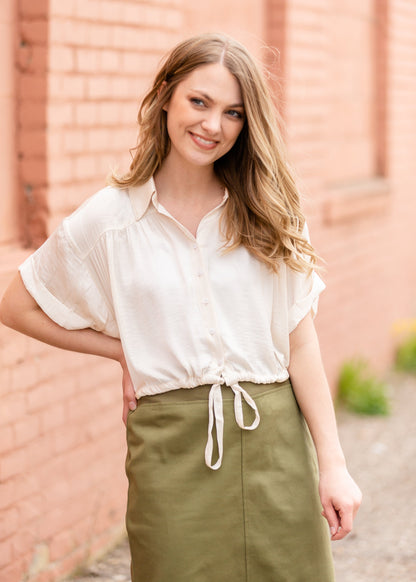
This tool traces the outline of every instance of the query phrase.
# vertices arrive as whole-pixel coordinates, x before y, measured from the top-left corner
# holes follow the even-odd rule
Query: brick
[[[138,31],[135,27],[119,26],[115,25],[113,28],[113,46],[122,49],[134,49],[149,50],[158,45],[155,39],[155,34],[152,34],[152,31],[145,29]]]
[[[9,539],[1,542],[0,543],[0,568],[1,568],[7,565],[11,562],[12,556],[12,547],[11,540]]]
[[[73,16],[75,12],[76,6],[76,0],[66,0],[63,3],[62,0],[49,0],[49,12],[50,16]]]
[[[31,470],[38,465],[45,463],[50,458],[53,453],[54,448],[52,440],[49,435],[47,436],[40,437],[33,441],[29,442],[25,448],[26,458],[26,463],[27,467]]]
[[[102,50],[99,54],[99,70],[105,72],[118,72],[120,68],[120,57],[119,52],[106,50]]]
[[[69,158],[59,158],[54,160],[52,164],[49,165],[49,177],[50,183],[54,183],[71,182],[73,175],[73,161]]]
[[[47,96],[47,82],[45,76],[40,74],[31,74],[22,74],[18,76],[18,98],[20,102],[29,101],[33,104],[34,101],[39,100],[44,101]]]
[[[18,510],[14,507],[4,510],[0,515],[0,541],[10,537],[18,530],[19,526],[19,515]]]
[[[88,78],[87,83],[86,95],[90,99],[101,99],[111,97],[111,78],[107,76],[97,76],[92,77]]]
[[[110,130],[104,129],[95,129],[87,131],[87,137],[88,151],[97,152],[103,151],[107,151],[111,149],[113,145],[112,138],[112,134]]]
[[[32,550],[36,541],[36,531],[34,525],[30,528],[28,525],[22,524],[22,527],[20,527],[18,532],[12,537],[12,545],[13,559],[29,554]]]
[[[44,102],[23,102],[18,108],[18,117],[19,125],[25,126],[25,129],[44,127],[46,126],[46,114],[47,110]]]
[[[33,130],[20,131],[18,135],[18,148],[19,152],[25,156],[30,157],[42,155],[45,151],[46,147],[46,133],[45,129],[31,129]]]
[[[27,403],[27,409],[29,413],[34,413],[48,406],[52,402],[56,401],[59,398],[57,392],[51,384],[43,383],[28,391],[26,395]]]
[[[81,0],[75,0],[75,13],[78,18],[93,20],[94,21],[99,20],[100,16],[100,8],[101,8],[99,0],[88,0],[88,2]]]
[[[24,578],[25,573],[27,569],[27,564],[24,560],[20,559],[19,560],[15,560],[10,564],[8,564],[3,568],[0,567],[0,579],[9,582],[21,582]]]
[[[84,126],[93,126],[97,125],[98,119],[98,108],[96,103],[90,102],[83,102],[75,105],[75,121],[77,125]]]
[[[7,366],[9,367],[6,367],[0,368],[0,399],[4,394],[9,394],[12,390],[11,383],[12,367]]]
[[[19,513],[20,521],[26,524],[33,521],[36,521],[37,519],[42,517],[43,513],[42,509],[44,505],[42,495],[38,493],[36,493],[20,501],[15,505]]]
[[[74,551],[77,546],[74,540],[74,536],[72,531],[64,531],[53,537],[50,543],[50,559],[52,562],[56,562],[64,557]]]
[[[20,420],[14,423],[13,425],[15,444],[17,448],[25,444],[34,439],[39,435],[40,429],[40,421],[37,415],[33,416],[27,415]]]
[[[115,408],[105,411],[97,407],[98,413],[91,415],[88,421],[87,432],[86,430],[88,436],[93,439],[100,439],[104,434],[109,433],[113,434],[120,427],[121,408],[120,404],[120,414],[118,414],[119,411]]]
[[[48,0],[19,0],[19,8],[20,12],[25,18],[30,17],[47,17],[49,4]]]
[[[45,75],[48,67],[48,52],[46,46],[40,45],[34,45],[25,43],[19,45],[17,52],[17,60],[20,71],[31,74],[38,74]]]
[[[70,72],[74,70],[75,66],[75,58],[74,51],[71,47],[55,46],[52,45],[49,51],[49,67],[51,71],[66,72]]]
[[[86,144],[86,140],[85,133],[81,130],[73,129],[71,130],[67,129],[63,136],[63,141],[64,153],[67,154],[81,153],[85,151]]]
[[[41,429],[42,433],[46,433],[51,430],[62,425],[66,422],[67,416],[66,407],[66,403],[62,402],[59,402],[52,405],[50,405],[45,409],[40,412],[40,419]]]
[[[65,427],[61,427],[54,432],[53,439],[53,449],[55,453],[60,454],[79,446],[84,444],[85,440],[84,432],[79,426],[67,424]]]
[[[48,22],[44,19],[38,19],[40,20],[21,21],[20,26],[20,31],[21,37],[26,43],[41,44],[46,44],[48,37]]]
[[[5,395],[2,399],[0,410],[0,426],[9,425],[14,419],[19,418],[23,413],[24,415],[26,409],[25,404],[25,399],[24,394],[18,392],[14,392],[11,394]]]
[[[98,122],[100,126],[119,125],[121,120],[121,116],[124,106],[125,105],[118,102],[103,102],[97,104],[96,108],[98,112]]]
[[[150,81],[146,77],[153,75],[157,68],[160,59],[160,55],[138,53],[137,51],[123,51],[121,58],[121,71],[128,73],[132,73],[138,76],[145,76],[150,85]]]
[[[84,155],[78,156],[74,159],[74,178],[78,180],[83,180],[88,179],[94,177],[100,177],[99,169],[98,171],[97,167],[97,163],[96,156],[92,155]]]
[[[53,45],[65,45],[73,47],[83,46],[87,46],[90,44],[89,37],[91,30],[91,24],[86,22],[67,19],[52,19],[50,26],[50,43]]]
[[[0,480],[6,480],[14,476],[18,475],[26,470],[27,464],[27,457],[26,450],[22,449],[18,449],[8,453],[2,456],[0,460]]]
[[[116,0],[102,0],[100,7],[100,18],[101,20],[109,22],[113,24],[118,23],[126,22],[124,14],[126,4],[125,2],[121,3]],[[134,5],[138,7],[143,4],[136,2]],[[137,22],[132,20],[127,22],[136,23]]]
[[[77,71],[82,72],[97,72],[99,67],[100,51],[96,49],[86,48],[85,47],[76,49],[75,54],[75,66]]]
[[[13,431],[11,425],[7,426],[0,427],[0,455],[6,452],[11,451],[14,446],[14,436]]]
[[[102,25],[96,24],[91,26],[88,40],[88,44],[93,47],[107,48],[112,45],[113,35],[113,27],[109,25]]]

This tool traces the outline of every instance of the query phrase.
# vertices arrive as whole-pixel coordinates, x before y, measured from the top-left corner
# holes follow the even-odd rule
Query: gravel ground
[[[351,473],[359,484],[363,492],[364,501],[356,519],[354,531],[344,540],[333,544],[337,582],[416,582],[416,553],[415,549],[416,529],[416,433],[414,423],[414,412],[416,408],[416,378],[394,375],[390,382],[391,390],[392,412],[388,417],[367,417],[355,415],[342,410],[337,411],[340,435]],[[81,576],[70,578],[69,582],[130,582],[128,546],[125,541],[100,561],[91,565]],[[320,582],[318,579],[304,582]]]

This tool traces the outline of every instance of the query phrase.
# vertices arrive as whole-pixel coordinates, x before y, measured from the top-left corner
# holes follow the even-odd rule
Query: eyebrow
[[[196,89],[191,89],[191,91],[199,93],[201,95],[207,100],[211,102],[214,102],[214,100],[207,94],[200,90]],[[236,103],[228,106],[228,107],[233,108],[244,108],[244,107],[243,103]]]

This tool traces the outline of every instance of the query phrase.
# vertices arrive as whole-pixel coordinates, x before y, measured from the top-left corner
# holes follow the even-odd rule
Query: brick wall
[[[321,300],[319,317],[317,321],[327,372],[334,388],[341,361],[357,355],[369,359],[378,370],[386,370],[393,360],[395,338],[392,333],[392,325],[398,318],[415,317],[416,306],[414,221],[416,210],[411,184],[415,183],[411,159],[415,146],[415,81],[410,72],[415,53],[410,32],[416,21],[416,10],[410,2],[337,2],[336,6],[326,0],[310,2],[291,0],[286,7],[286,91],[288,138],[292,158],[299,172],[305,197],[305,207],[315,244],[326,261],[325,280],[328,288]],[[362,140],[373,146],[374,164],[358,165],[348,148],[350,137],[347,123],[343,140],[339,139],[340,121],[336,120],[338,130],[336,143],[332,138],[333,111],[361,129]],[[365,79],[367,90],[373,90],[370,113],[375,112],[374,118],[365,115],[361,124],[356,122],[357,109],[337,108],[341,79],[352,105],[362,99],[359,78]],[[370,47],[366,38],[349,37],[344,30],[355,19],[349,30],[358,32],[378,21],[379,35]],[[339,54],[348,51],[345,68],[333,59],[334,43],[340,43]],[[338,168],[334,173],[334,151],[338,158]],[[374,89],[367,81],[370,73],[373,77]],[[334,21],[340,27],[335,34]],[[348,104],[346,95],[340,96]]]
[[[298,173],[314,243],[326,261],[328,291],[322,296],[318,324],[327,371],[334,387],[340,363],[355,353],[369,358],[380,369],[386,369],[392,360],[394,343],[391,328],[396,319],[416,317],[416,269],[414,223],[416,213],[414,163],[416,121],[413,31],[416,25],[416,9],[410,1],[378,2],[376,14],[383,33],[371,44],[348,37],[371,29],[375,5],[371,1],[281,0],[212,2],[208,5],[182,0],[20,0],[16,5],[10,0],[2,5],[0,17],[5,92],[0,94],[4,123],[0,143],[18,143],[16,160],[10,146],[0,158],[5,185],[0,215],[0,294],[28,252],[24,245],[36,246],[58,222],[101,186],[112,165],[125,169],[129,160],[127,149],[135,145],[137,105],[159,58],[178,39],[195,31],[219,29],[239,37],[261,58],[271,59],[271,53],[262,49],[262,40],[279,47],[281,61],[275,61],[276,98],[286,119],[289,148]],[[122,533],[126,490],[120,380],[118,365],[97,358],[58,351],[0,327],[0,581],[53,582],[110,545]],[[366,104],[356,80],[353,88],[344,80],[370,74],[374,80],[364,86],[374,101],[374,117],[358,123]],[[347,148],[349,124],[337,118],[348,110],[358,143],[366,145],[367,159],[358,165],[354,148]],[[339,108],[352,93],[361,109]],[[334,53],[347,64],[342,75]],[[17,104],[13,134],[13,99]],[[13,47],[11,31],[14,25],[16,41]],[[284,73],[284,87],[278,84]]]
[[[182,36],[213,26],[239,36],[256,51],[261,37],[262,12],[247,1],[245,7],[233,0],[230,11],[218,22],[214,22],[222,10],[206,12],[203,21],[194,6],[182,0],[154,0],[147,2],[124,0],[19,0],[15,16],[16,47],[10,42],[8,67],[14,62],[11,53],[15,50],[15,66],[10,85],[16,92],[16,133],[10,132],[10,139],[17,139],[17,186],[7,193],[7,202],[19,208],[20,222],[10,211],[7,223],[18,224],[0,247],[0,295],[18,267],[31,250],[24,247],[36,247],[68,213],[105,184],[105,177],[115,165],[124,171],[129,163],[128,148],[134,146],[136,139],[136,118],[139,99],[149,84],[158,60]],[[121,376],[116,364],[93,357],[59,351],[0,327],[0,581],[53,582],[112,544],[123,533],[126,496],[124,427],[121,422]],[[5,170],[14,186],[11,159],[13,148],[8,148],[9,158]],[[11,29],[11,16],[2,14],[7,28]],[[13,107],[9,108],[9,118],[13,120]]]

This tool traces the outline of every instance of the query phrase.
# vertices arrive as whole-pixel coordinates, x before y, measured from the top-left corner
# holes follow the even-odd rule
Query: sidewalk
[[[391,383],[392,413],[387,417],[367,417],[354,415],[343,410],[338,411],[338,420],[340,435],[351,473],[359,484],[363,492],[364,500],[356,520],[354,531],[344,540],[333,544],[337,582],[416,582],[416,558],[415,554],[416,524],[415,500],[416,484],[416,433],[414,422],[416,406],[416,377],[394,376]],[[84,576],[70,578],[68,582],[130,582],[128,546],[125,541],[102,560],[96,563],[86,570]]]

